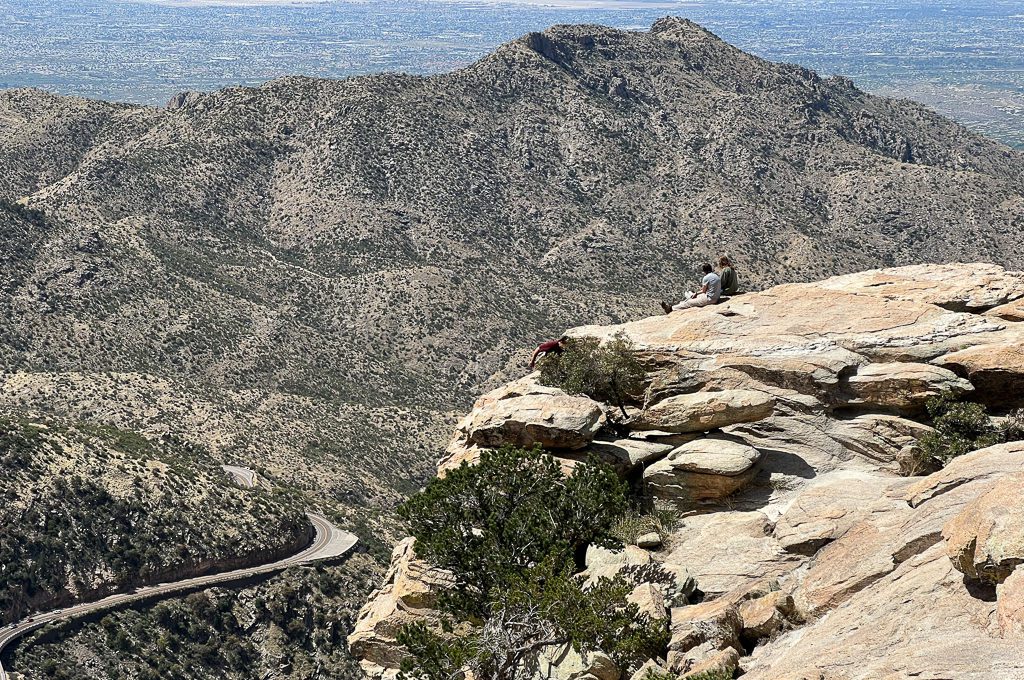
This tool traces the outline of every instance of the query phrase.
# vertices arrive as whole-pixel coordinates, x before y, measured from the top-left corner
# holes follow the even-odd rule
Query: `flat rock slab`
[[[975,597],[964,587],[962,575],[951,566],[942,544],[936,544],[850,596],[847,601],[825,616],[784,635],[774,643],[756,649],[752,658],[744,660],[745,680],[777,680],[790,677],[846,678],[850,680],[869,680],[915,678],[982,680],[989,678],[1024,679],[1024,647],[1019,640],[1001,639],[994,625],[996,604]],[[821,676],[807,675],[810,668],[820,672]]]
[[[824,289],[904,300],[922,301],[953,311],[980,312],[1024,298],[1024,276],[1019,272],[1008,271],[997,265],[981,263],[963,264],[915,265],[866,271],[832,278],[822,283]]]
[[[1004,639],[1024,641],[1024,568],[1017,568],[997,589],[997,613],[1000,630]]]
[[[473,413],[467,427],[468,443],[491,447],[509,444],[527,448],[537,444],[545,448],[577,449],[587,446],[600,428],[604,418],[603,411],[598,403],[587,398],[564,395],[527,395],[498,401]]]
[[[664,560],[666,564],[685,568],[697,582],[699,588],[709,597],[716,597],[766,579],[780,579],[803,563],[804,558],[785,552],[771,534],[771,526],[766,516],[761,511],[735,512],[712,513],[687,517],[673,536],[672,549]]]
[[[839,538],[855,525],[877,513],[885,513],[907,507],[900,493],[907,483],[904,479],[849,471],[836,471],[816,480],[799,493],[783,511],[773,530],[773,535],[785,551],[811,556],[824,545]]]
[[[673,444],[637,439],[624,438],[609,441],[601,440],[594,440],[588,449],[603,457],[609,457],[630,468],[651,463],[669,454],[674,448]]]
[[[950,492],[963,485],[981,483],[992,481],[1004,475],[1024,471],[1024,442],[1011,442],[978,450],[956,458],[941,470],[921,479],[909,487],[906,496],[907,502],[913,507],[917,507],[936,497]]]
[[[991,338],[998,341],[972,347],[940,357],[933,363],[966,376],[977,389],[975,399],[984,403],[1005,407],[1024,404],[1024,326],[1015,326]]]

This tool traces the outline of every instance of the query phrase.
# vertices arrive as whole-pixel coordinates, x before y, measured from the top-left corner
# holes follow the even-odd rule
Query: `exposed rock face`
[[[869,364],[861,367],[848,380],[847,384],[854,397],[849,404],[888,408],[904,411],[909,410],[920,411],[928,398],[947,392],[959,395],[974,389],[971,383],[957,376],[949,370],[925,364],[904,362]]]
[[[940,357],[934,362],[965,376],[977,387],[977,399],[982,402],[1004,407],[1024,404],[1024,326],[1012,326],[993,338],[993,342],[980,347],[972,347]]]
[[[1002,583],[1024,560],[1024,472],[1003,476],[989,489],[970,503],[943,528],[943,535],[947,544],[947,553],[954,566],[969,579],[994,584]]]
[[[650,493],[657,498],[674,501],[683,506],[688,506],[697,501],[721,499],[746,486],[756,474],[756,466],[762,455],[760,451],[748,445],[720,436],[711,436],[682,445],[675,449],[665,457],[644,470],[644,480]]]
[[[576,652],[569,643],[548,648],[540,657],[537,677],[542,680],[619,680],[622,672],[607,655],[597,652]]]
[[[437,623],[438,615],[435,610],[437,593],[452,583],[451,574],[435,568],[416,558],[414,550],[415,540],[407,537],[394,548],[384,585],[373,593],[360,612],[353,631],[348,638],[349,650],[358,659],[367,675],[379,677],[396,671],[406,654],[397,643],[396,636],[403,626],[411,622],[424,621]]]
[[[736,424],[761,420],[771,415],[775,400],[768,394],[746,390],[727,390],[719,392],[702,392],[672,396],[644,410],[632,424],[635,429],[657,430],[676,433],[703,432]]]
[[[998,620],[1001,633],[1005,639],[1018,640],[1024,640],[1024,569],[1017,569],[997,588]]]
[[[587,398],[568,395],[557,390],[535,387],[532,391],[522,395],[509,393],[479,403],[460,425],[460,431],[465,433],[467,444],[488,447],[496,447],[507,444],[529,448],[537,444],[549,449],[580,449],[589,444],[603,423],[603,412],[599,404]]]
[[[669,608],[670,639],[665,670],[682,678],[704,669],[740,670],[750,680],[872,680],[917,677],[968,679],[993,676],[1024,680],[1022,617],[1024,442],[1012,442],[969,453],[926,477],[905,478],[898,472],[929,428],[923,408],[928,397],[948,391],[977,399],[1001,367],[995,357],[1006,356],[1017,328],[1000,309],[1024,297],[1024,274],[981,265],[944,265],[872,271],[811,284],[789,285],[737,297],[724,304],[640,320],[622,326],[577,328],[571,335],[607,338],[621,331],[632,340],[649,371],[646,398],[626,419],[582,431],[589,444],[572,452],[552,447],[551,452],[569,462],[583,453],[602,453],[655,498],[671,500],[687,513],[658,553],[633,546],[613,550],[590,546],[583,578],[611,577],[628,566],[658,565],[696,583],[700,603]],[[477,408],[528,393],[559,405],[563,395],[525,380],[488,395]],[[630,598],[657,619],[666,606],[657,587],[637,586]],[[468,425],[455,434],[456,453],[472,449]]]

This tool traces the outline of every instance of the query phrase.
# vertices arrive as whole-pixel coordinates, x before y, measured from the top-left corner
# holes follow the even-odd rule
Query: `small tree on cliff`
[[[556,386],[571,394],[584,394],[596,400],[617,405],[626,417],[625,403],[642,390],[646,372],[635,356],[635,348],[626,335],[620,332],[603,345],[597,338],[571,338],[563,353],[545,356],[540,363],[540,382],[545,385]]]
[[[532,672],[544,647],[561,644],[604,651],[623,667],[661,653],[668,639],[663,622],[653,622],[625,599],[635,585],[627,575],[587,586],[574,576],[587,544],[607,538],[609,527],[627,509],[626,487],[608,466],[582,463],[568,479],[561,473],[558,463],[539,449],[506,448],[483,452],[478,466],[463,464],[402,505],[398,513],[415,539],[418,556],[455,574],[455,587],[441,595],[439,607],[450,616],[440,633],[418,623],[404,628],[398,638],[412,656],[402,668],[407,675],[426,680],[453,680],[469,669],[481,680],[514,680]]]

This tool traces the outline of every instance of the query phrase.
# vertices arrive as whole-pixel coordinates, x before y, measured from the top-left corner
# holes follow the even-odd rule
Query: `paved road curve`
[[[339,557],[355,546],[357,538],[348,532],[339,529],[318,513],[306,513],[317,532],[312,544],[300,553],[272,563],[216,574],[207,575],[170,583],[141,587],[133,592],[112,595],[98,601],[78,604],[46,613],[33,616],[12,626],[8,625],[0,629],[0,653],[12,641],[30,631],[52,621],[79,617],[112,606],[137,600],[170,596],[179,591],[211,586],[246,579],[253,576],[284,570],[289,567]],[[0,680],[10,679],[0,663]]]

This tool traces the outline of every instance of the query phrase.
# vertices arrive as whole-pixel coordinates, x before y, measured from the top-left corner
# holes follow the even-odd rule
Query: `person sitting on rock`
[[[672,307],[666,302],[662,301],[661,305],[666,314],[688,308],[706,306],[712,304],[717,304],[721,296],[722,288],[721,278],[714,272],[711,264],[703,264],[702,269],[703,276],[701,289],[695,293],[687,292],[682,301]]]
[[[569,339],[567,335],[554,340],[549,340],[539,345],[534,351],[529,364],[529,369],[533,370],[537,361],[542,357],[553,354],[561,354],[565,349]]]
[[[732,296],[739,293],[738,277],[731,261],[727,256],[721,256],[718,262],[720,270],[718,274],[721,280],[722,296]]]

